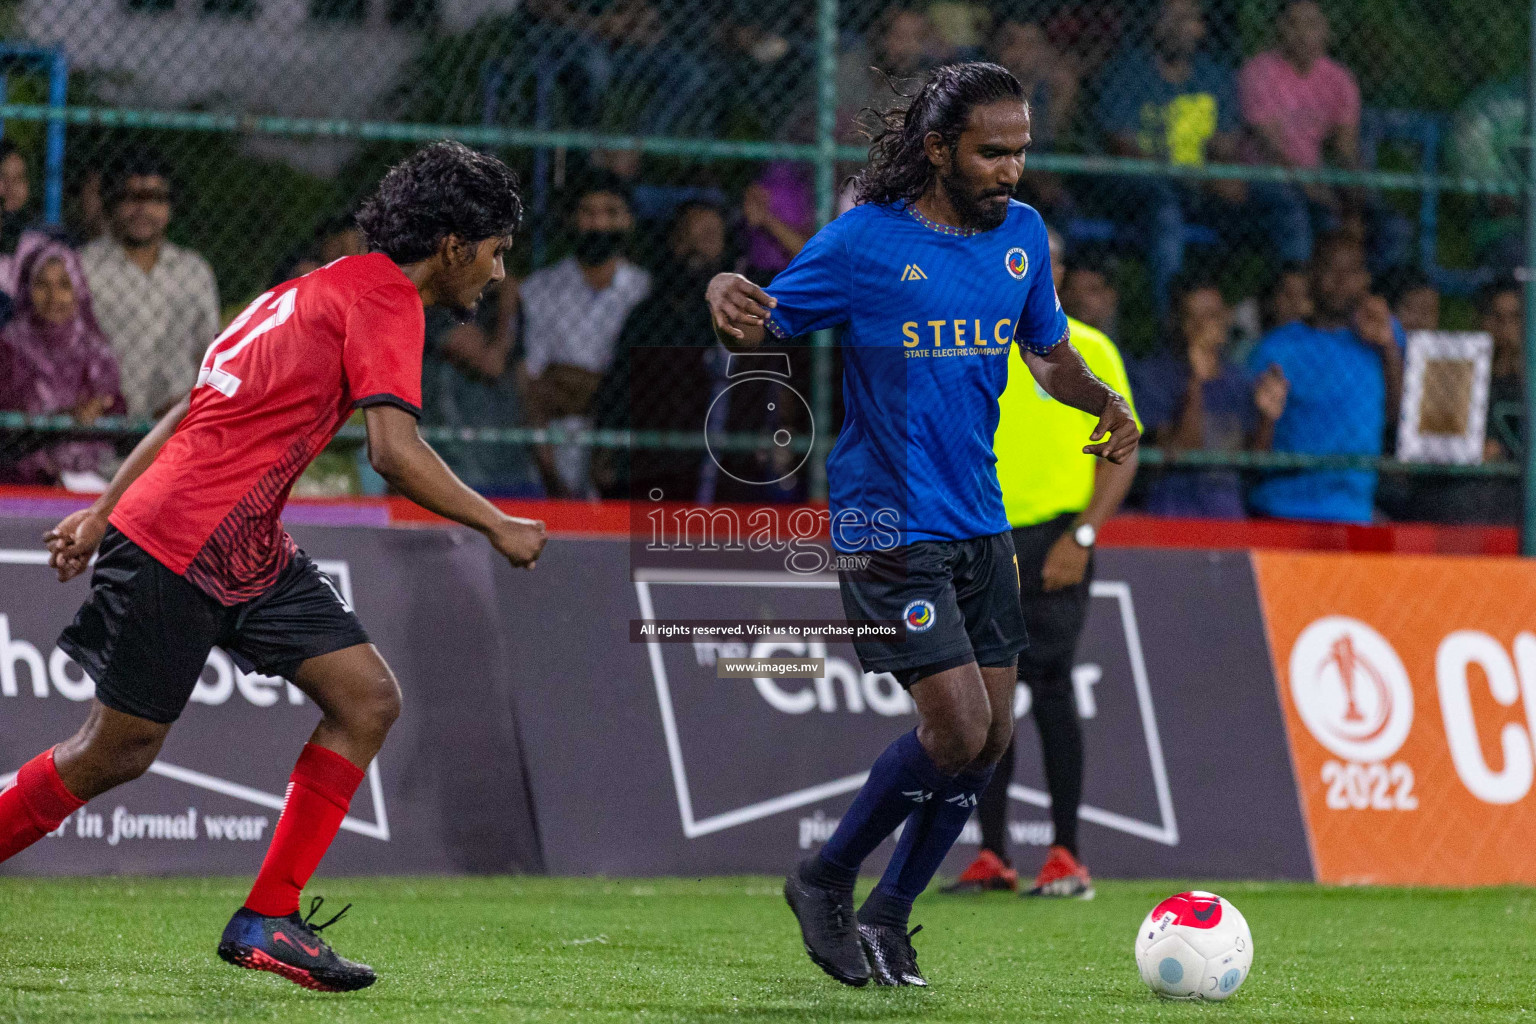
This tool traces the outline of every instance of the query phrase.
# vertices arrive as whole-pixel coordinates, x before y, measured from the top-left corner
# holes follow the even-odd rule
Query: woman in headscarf
[[[0,330],[0,410],[25,412],[33,415],[70,414],[84,427],[105,413],[121,413],[124,407],[119,387],[119,368],[108,341],[94,317],[85,278],[77,254],[61,243],[43,234],[26,233],[19,242],[8,284],[14,300],[15,315]],[[0,463],[0,480],[23,483],[57,483],[67,474],[100,474],[104,460],[114,453],[111,444],[101,441],[61,440],[30,449],[17,460]]]

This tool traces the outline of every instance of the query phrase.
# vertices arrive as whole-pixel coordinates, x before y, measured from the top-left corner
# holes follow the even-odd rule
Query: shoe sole
[[[1095,897],[1095,890],[1091,885],[1076,891],[1068,893],[1060,893],[1033,889],[1023,895],[1028,897],[1048,899],[1069,899],[1090,900]]]
[[[786,882],[784,889],[784,895],[787,903],[801,928],[803,945],[810,960],[825,973],[836,981],[850,987],[864,987],[870,982],[870,977],[853,977],[845,975],[817,953],[805,939],[805,931],[800,919],[800,915],[792,897],[790,884]],[[861,951],[863,946],[861,941]]]
[[[220,958],[231,965],[245,969],[272,973],[306,989],[319,992],[340,992],[353,991],[368,987],[376,981],[376,976],[350,984],[323,980],[308,970],[284,963],[261,950],[239,943],[225,941],[220,943],[217,951]]]

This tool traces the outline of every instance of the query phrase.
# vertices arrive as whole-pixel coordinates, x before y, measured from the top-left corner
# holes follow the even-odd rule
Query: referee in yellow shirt
[[[1000,400],[1001,416],[995,440],[998,476],[1016,547],[1022,605],[1030,641],[1018,660],[1019,679],[1031,690],[1031,708],[1040,734],[1054,830],[1054,843],[1030,893],[1034,895],[1089,898],[1093,893],[1090,873],[1078,858],[1077,829],[1083,772],[1083,739],[1071,676],[1076,648],[1087,614],[1097,531],[1119,509],[1138,468],[1135,455],[1121,466],[1082,453],[1082,437],[1094,430],[1095,418],[1056,402],[1037,388],[1023,363],[1010,359],[1009,383]],[[983,837],[981,853],[949,890],[1017,889],[1018,878],[1007,852],[1007,788],[1014,774],[1015,750],[1010,746],[982,797],[977,812]],[[1122,358],[1110,337],[1085,324],[1070,318],[1071,342],[1094,374],[1133,402]],[[1065,274],[1060,235],[1050,230],[1051,259],[1058,293]]]

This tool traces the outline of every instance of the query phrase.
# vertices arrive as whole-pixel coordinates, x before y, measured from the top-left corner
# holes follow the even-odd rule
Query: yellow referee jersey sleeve
[[[1096,457],[1082,453],[1098,418],[1061,404],[1042,391],[1021,359],[1012,354],[1008,361],[1008,382],[1000,401],[1000,420],[994,443],[998,476],[1008,521],[1015,527],[1035,525],[1066,513],[1077,513],[1086,508],[1092,498]],[[1070,340],[1091,371],[1134,406],[1122,357],[1112,340],[1102,332],[1070,318]]]

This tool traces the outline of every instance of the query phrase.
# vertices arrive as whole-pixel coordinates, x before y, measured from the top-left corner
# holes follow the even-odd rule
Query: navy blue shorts
[[[57,644],[96,682],[96,699],[109,708],[156,722],[173,723],[188,702],[213,646],[223,647],[243,670],[292,679],[304,660],[370,641],[359,620],[330,581],[304,552],[297,553],[270,589],[251,601],[226,607],[159,562],[115,528],[109,528],[102,541],[91,580],[92,593]]]
[[[845,614],[848,620],[903,620],[907,628],[905,639],[896,641],[856,641],[855,648],[865,672],[890,672],[908,688],[922,677],[973,661],[984,667],[1011,665],[1028,643],[1021,606],[1018,569],[1011,532],[959,541],[924,541],[872,554],[867,569],[839,572],[840,590]]]

